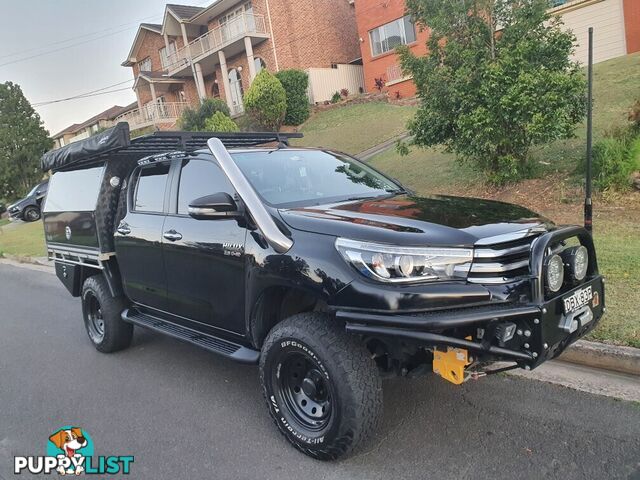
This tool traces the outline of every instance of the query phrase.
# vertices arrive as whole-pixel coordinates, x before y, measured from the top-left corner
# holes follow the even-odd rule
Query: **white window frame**
[[[379,26],[369,31],[370,48],[372,57],[376,57],[385,54],[394,50],[395,46],[391,48],[388,47],[388,37],[385,32],[385,28],[387,28],[398,23],[401,34],[401,44],[406,45],[417,41],[417,34],[414,23],[412,23],[413,27],[413,39],[411,42],[407,42],[407,33],[405,27],[405,19],[410,16],[404,16]],[[379,32],[381,49],[386,43],[387,47],[381,51],[377,53],[374,50],[374,40],[373,38],[374,32]]]
[[[147,72],[152,71],[152,64],[151,59],[150,57],[146,57],[146,58],[140,61],[139,64],[139,71],[142,72]],[[148,64],[148,69],[143,68],[143,66]]]
[[[173,42],[169,42],[169,48],[168,52],[166,47],[162,47],[159,51],[162,68],[164,70],[168,69],[169,63],[169,56],[175,54],[177,50],[175,41],[171,41]]]

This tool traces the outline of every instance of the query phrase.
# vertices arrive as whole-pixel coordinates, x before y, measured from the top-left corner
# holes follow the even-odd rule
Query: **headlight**
[[[569,266],[572,277],[578,281],[582,281],[586,276],[588,268],[588,252],[585,246],[576,246],[568,249],[562,252],[562,256],[566,264]]]
[[[464,248],[402,247],[357,241],[337,237],[335,244],[337,249],[346,261],[359,270],[363,275],[379,281],[400,283],[450,279],[465,279],[470,269],[473,256],[473,250]]]
[[[560,290],[562,286],[564,279],[564,263],[562,259],[559,255],[555,254],[549,258],[547,264],[546,275],[547,285],[548,289],[552,292],[556,292]]]

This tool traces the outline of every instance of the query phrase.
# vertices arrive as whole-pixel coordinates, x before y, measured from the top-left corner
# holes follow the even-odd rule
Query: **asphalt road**
[[[582,393],[535,381],[499,375],[457,387],[433,377],[416,380],[395,379],[385,382],[385,414],[382,429],[362,451],[348,459],[330,464],[311,460],[289,447],[271,422],[259,388],[256,368],[238,365],[197,348],[138,328],[131,349],[112,355],[99,354],[89,343],[82,325],[79,300],[72,298],[53,275],[0,264],[0,478],[13,478],[13,456],[43,455],[48,436],[63,425],[75,424],[90,433],[98,455],[135,455],[130,478],[157,479],[207,478],[212,479],[443,479],[608,478],[640,479],[640,405]]]

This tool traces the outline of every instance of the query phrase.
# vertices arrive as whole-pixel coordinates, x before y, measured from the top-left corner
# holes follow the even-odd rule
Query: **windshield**
[[[359,198],[367,198],[385,195],[401,191],[400,186],[364,164],[350,157],[336,153],[316,150],[303,150],[284,149],[265,152],[231,152],[236,163],[259,195],[268,203],[277,207],[286,207],[316,205]]]
[[[27,194],[27,197],[33,196],[35,194],[37,190],[40,186],[40,184],[39,184],[35,186],[34,186],[31,191]]]

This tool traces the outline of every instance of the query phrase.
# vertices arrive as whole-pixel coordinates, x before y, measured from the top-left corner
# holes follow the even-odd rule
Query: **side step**
[[[154,330],[180,340],[185,341],[210,351],[232,359],[241,363],[252,364],[257,364],[259,359],[260,352],[229,341],[218,337],[187,328],[141,312],[134,308],[124,309],[121,315],[122,319],[127,322]]]

